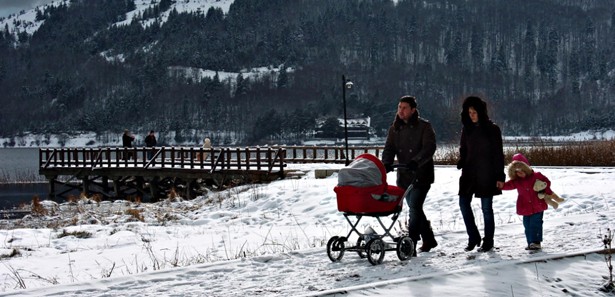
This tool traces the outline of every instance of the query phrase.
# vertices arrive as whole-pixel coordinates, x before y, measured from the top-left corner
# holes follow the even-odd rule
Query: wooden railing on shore
[[[333,163],[344,164],[346,161],[346,148],[343,146],[284,146],[285,152],[285,161],[288,163]],[[348,146],[348,160],[352,161],[356,157],[364,153],[370,153],[380,158],[384,147],[382,146]]]

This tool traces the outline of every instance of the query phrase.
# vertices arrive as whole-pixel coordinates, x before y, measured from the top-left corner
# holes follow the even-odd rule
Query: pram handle
[[[392,163],[391,168],[396,169],[405,169],[411,171],[417,171],[412,169],[407,168],[407,165],[406,164],[398,163],[397,164],[393,164]]]

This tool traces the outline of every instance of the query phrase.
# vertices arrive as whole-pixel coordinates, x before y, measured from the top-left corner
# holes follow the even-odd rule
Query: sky
[[[0,296],[167,296],[172,295],[195,296],[448,296],[455,294],[482,296],[560,296],[565,292],[572,296],[607,296],[598,291],[608,273],[603,255],[595,253],[603,248],[601,239],[607,228],[613,229],[615,210],[615,168],[585,167],[534,167],[552,180],[552,189],[566,200],[557,210],[550,208],[545,212],[543,251],[528,254],[521,218],[515,214],[516,191],[507,191],[493,200],[496,222],[495,249],[487,253],[462,251],[468,241],[458,207],[457,187],[460,171],[451,166],[436,166],[434,183],[427,197],[424,209],[432,224],[439,246],[406,262],[399,260],[394,251],[387,251],[382,264],[374,265],[347,250],[339,262],[328,259],[326,243],[334,236],[347,236],[351,227],[337,207],[337,198],[333,189],[337,182],[337,173],[323,179],[315,179],[315,169],[340,169],[344,165],[326,164],[290,164],[288,168],[304,174],[297,179],[278,180],[267,184],[251,185],[212,192],[189,201],[178,199],[151,204],[140,204],[124,201],[94,203],[86,198],[75,204],[43,202],[49,213],[43,216],[0,222]],[[392,223],[395,236],[400,230],[398,223],[408,217],[405,202],[399,220],[392,222],[390,217],[364,217],[358,226],[361,231],[370,226],[383,235],[378,219],[387,225]],[[479,201],[475,200],[472,205],[482,233],[482,219]],[[395,175],[394,171],[386,176],[389,183],[394,185]],[[136,220],[129,212],[140,214],[144,221]],[[351,233],[349,242],[356,242],[357,234]],[[78,238],[74,235],[89,234],[89,238]],[[354,223],[357,216],[348,216]]]
[[[7,17],[11,14],[18,13],[23,10],[29,10],[41,5],[47,4],[52,2],[55,0],[0,0],[0,17]]]

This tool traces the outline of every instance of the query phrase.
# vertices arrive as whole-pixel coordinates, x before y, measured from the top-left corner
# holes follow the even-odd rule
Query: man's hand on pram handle
[[[416,171],[418,168],[418,162],[417,162],[413,160],[409,161],[406,165],[406,169],[413,171]]]
[[[394,170],[395,169],[401,169],[399,168],[406,169],[412,171],[416,171],[418,168],[418,164],[417,162],[413,160],[406,164],[384,164],[385,169],[387,173],[388,173]]]

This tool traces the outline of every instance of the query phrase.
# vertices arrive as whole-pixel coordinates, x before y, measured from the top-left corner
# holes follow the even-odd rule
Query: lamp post
[[[353,84],[349,79],[348,81],[344,75],[342,75],[343,82],[342,86],[343,94],[343,104],[344,120],[345,142],[345,163],[346,167],[350,163],[348,158],[349,154],[348,147],[348,135],[347,122],[346,101],[346,89],[348,89],[352,88]]]

